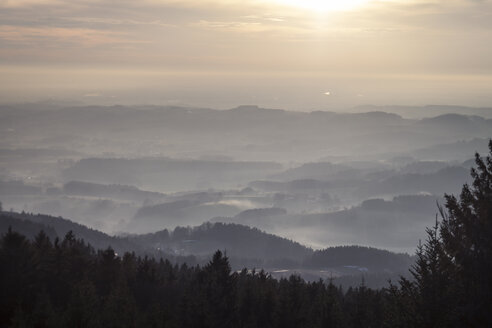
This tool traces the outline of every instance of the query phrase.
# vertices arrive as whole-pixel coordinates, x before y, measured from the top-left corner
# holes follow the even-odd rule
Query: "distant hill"
[[[347,269],[358,269],[363,272],[367,271],[400,272],[406,271],[414,261],[414,258],[406,254],[400,254],[394,253],[384,250],[373,248],[357,246],[342,246],[338,247],[333,247],[314,252],[304,263],[307,268],[316,268],[321,269],[341,267]]]
[[[35,222],[12,215],[12,213],[2,212],[0,215],[0,234],[4,234],[10,228],[14,231],[18,232],[30,239],[32,239],[42,230],[53,240],[59,236],[53,227],[40,223]]]
[[[488,150],[488,138],[474,138],[472,139],[456,141],[457,142],[439,144],[423,148],[418,149],[412,152],[412,156],[426,160],[440,160],[445,161],[456,160],[460,160],[464,161],[473,157],[476,151],[484,155]],[[492,135],[492,126],[489,131],[489,135]]]
[[[446,162],[442,161],[414,161],[402,167],[399,171],[399,173],[404,174],[429,174],[434,173],[450,166],[450,164]]]
[[[63,218],[37,214],[9,212],[1,212],[0,221],[0,233],[5,233],[9,226],[31,238],[41,230],[45,230],[52,237],[63,238],[68,231],[72,231],[78,238],[82,238],[97,249],[103,249],[110,246],[119,252],[128,251],[135,251],[140,252],[158,250],[165,251],[173,255],[187,255],[208,256],[218,249],[226,250],[231,257],[266,260],[284,259],[301,262],[305,256],[311,254],[312,250],[298,243],[242,225],[217,223],[208,223],[195,227],[177,227],[172,231],[164,230],[154,233],[121,237],[114,237]]]
[[[296,242],[243,225],[219,223],[208,223],[195,227],[178,227],[171,231],[164,230],[148,234],[114,237],[62,218],[24,213],[0,212],[0,234],[5,233],[9,227],[32,239],[39,231],[44,230],[50,238],[63,238],[68,231],[73,231],[77,238],[83,239],[97,249],[104,249],[110,246],[119,253],[128,251],[155,256],[161,256],[191,264],[204,262],[218,249],[226,251],[234,268],[239,269],[245,267],[271,270],[286,269],[307,270],[306,274],[311,277],[317,274],[321,277],[325,276],[322,271],[329,268],[343,275],[347,274],[351,275],[358,272],[358,268],[366,268],[365,274],[375,274],[380,273],[391,274],[404,271],[411,261],[409,256],[371,248],[355,246],[330,248],[316,252]]]
[[[220,203],[223,197],[222,193],[204,192],[202,193],[188,194],[181,197],[172,197],[175,199],[170,201],[153,205],[147,205],[139,208],[134,217],[126,226],[127,231],[133,231],[142,233],[179,226],[195,225],[204,221],[204,220],[218,216],[232,216],[242,211],[233,205]]]
[[[359,187],[355,193],[362,197],[374,197],[380,195],[387,195],[408,194],[425,192],[435,194],[441,196],[444,192],[451,193],[455,193],[459,191],[460,186],[469,181],[469,171],[463,167],[459,166],[450,166],[429,174],[419,174],[413,173],[397,175],[377,181],[371,181]]]
[[[335,184],[332,182],[321,181],[313,179],[300,179],[286,182],[268,181],[252,181],[249,185],[254,188],[267,191],[294,191],[310,189],[316,189],[320,190],[329,189]]]
[[[0,233],[5,233],[9,226],[14,230],[22,233],[31,238],[43,229],[51,237],[56,237],[63,238],[67,232],[72,231],[77,237],[83,239],[97,249],[105,249],[110,246],[118,252],[133,251],[139,252],[142,249],[136,244],[131,242],[124,238],[110,236],[102,232],[89,228],[85,226],[60,217],[56,217],[39,214],[20,213],[12,212],[1,212],[0,219]]]
[[[440,105],[414,106],[404,106],[390,105],[384,106],[367,105],[363,106],[358,106],[353,109],[357,111],[380,111],[396,113],[407,118],[420,118],[431,117],[453,113],[461,113],[467,115],[478,115],[487,118],[492,118],[492,108],[482,107],[470,107],[462,106]]]
[[[281,173],[275,174],[269,177],[269,178],[277,180],[284,180],[317,179],[325,180],[330,179],[340,179],[352,175],[358,171],[346,165],[335,164],[328,162],[318,162],[314,163],[307,163],[302,165],[298,167],[289,169]]]
[[[177,159],[163,158],[144,158],[136,159],[114,158],[89,158],[80,160],[64,170],[63,174],[66,179],[95,183],[118,184],[123,184],[143,186],[150,188],[168,191],[180,191],[198,189],[213,186],[229,186],[234,180],[234,185],[247,182],[256,178],[280,171],[282,167],[278,163],[268,162],[245,162]]]
[[[131,240],[141,245],[172,249],[173,253],[200,255],[208,255],[219,249],[226,250],[229,256],[238,258],[253,259],[260,259],[269,261],[276,260],[287,260],[300,262],[308,255],[312,253],[312,250],[296,242],[270,234],[263,232],[258,229],[236,224],[214,223],[207,223],[196,227],[178,227],[167,234],[164,232],[158,232],[154,234],[147,234],[131,237]],[[162,236],[168,235],[168,238],[155,238],[156,234]]]
[[[70,181],[63,186],[63,193],[70,195],[75,195],[96,197],[111,198],[136,201],[157,200],[164,198],[165,194],[154,192],[144,191],[132,186],[115,184],[111,185],[106,185],[97,183],[93,183],[78,181]]]
[[[288,163],[292,161],[292,153],[296,153],[298,157],[311,161],[330,156],[350,156],[354,159],[380,159],[382,154],[407,152],[433,145],[466,139],[490,137],[491,120],[468,115],[440,116],[452,112],[472,114],[489,113],[486,109],[473,112],[465,108],[421,109],[436,119],[417,120],[403,118],[391,112],[393,108],[375,107],[369,108],[363,113],[339,113],[320,111],[306,113],[262,108],[255,106],[243,106],[229,110],[217,110],[168,106],[86,106],[34,111],[20,105],[0,112],[0,130],[12,129],[2,140],[11,150],[21,146],[31,149],[46,147],[47,141],[55,149],[77,149],[80,153],[64,153],[59,156],[77,161],[86,154],[105,154],[106,161],[111,157],[159,156],[206,158],[219,158],[224,155],[246,162],[261,158],[266,161]],[[67,181],[76,180],[100,183],[134,184],[132,180],[134,172],[130,166],[127,178],[115,168],[120,164],[110,163],[115,166],[105,180],[99,180],[97,171],[92,177],[83,170],[80,164],[74,169],[66,172]],[[187,167],[197,164],[184,161],[175,164]],[[214,163],[228,169],[223,160]],[[119,176],[121,180],[115,181],[114,176]],[[170,164],[165,162],[166,170]],[[100,167],[105,169],[106,162]],[[187,178],[185,174],[179,178]],[[9,160],[15,158],[9,155]]]
[[[489,131],[492,127],[492,121],[479,116],[473,116],[450,113],[430,118],[426,118],[419,121],[419,125],[429,125],[435,127],[433,128],[439,127],[452,128],[456,130],[453,132],[463,132],[473,130],[478,130]]]
[[[264,229],[269,232],[295,239],[305,244],[334,246],[341,245],[364,245],[379,248],[389,249],[393,251],[413,253],[420,239],[426,239],[425,228],[431,226],[435,221],[435,217],[438,212],[437,203],[443,204],[443,198],[423,193],[425,194],[406,195],[394,197],[390,200],[380,199],[371,199],[364,201],[359,205],[330,212],[325,212],[301,214],[289,213],[283,215],[248,218],[248,224]],[[217,221],[231,222],[231,218],[217,218]]]
[[[0,179],[0,195],[40,195],[42,192],[42,188],[38,186],[29,185],[24,183],[23,181],[17,180],[13,180],[1,181]]]

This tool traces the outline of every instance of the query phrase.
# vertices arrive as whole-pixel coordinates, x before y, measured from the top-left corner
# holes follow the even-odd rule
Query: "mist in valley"
[[[145,0],[140,2],[101,0],[0,0],[0,327],[181,327],[186,328],[273,327],[492,327],[492,60],[492,0],[433,1],[429,0]]]
[[[33,104],[1,105],[0,112],[0,199],[4,209],[60,216],[109,234],[122,236],[155,232],[160,230],[199,226],[207,222],[240,224],[285,237],[314,249],[345,245],[360,245],[413,254],[419,240],[425,239],[425,228],[432,225],[445,193],[457,193],[463,184],[470,181],[469,172],[475,152],[485,153],[492,130],[491,110],[440,106],[414,109],[427,114],[418,118],[404,116],[400,107],[371,107],[370,111],[353,113],[320,111],[299,112],[265,108],[251,105],[222,110],[171,106],[101,106],[49,107]]]

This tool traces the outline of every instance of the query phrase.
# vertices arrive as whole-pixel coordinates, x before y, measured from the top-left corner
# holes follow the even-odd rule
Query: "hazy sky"
[[[366,0],[325,1],[309,0],[145,0],[0,0],[0,96],[3,102],[48,99],[72,99],[89,103],[144,103],[201,105],[224,108],[241,104],[253,104],[291,109],[330,109],[361,104],[399,104],[403,105],[454,104],[492,107],[492,1],[480,0],[413,1],[409,0],[376,1]]]

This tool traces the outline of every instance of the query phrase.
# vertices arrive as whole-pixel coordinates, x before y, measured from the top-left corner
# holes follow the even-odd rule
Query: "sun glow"
[[[287,6],[300,8],[309,10],[322,12],[333,11],[344,11],[354,9],[368,3],[372,0],[274,0],[276,3]]]

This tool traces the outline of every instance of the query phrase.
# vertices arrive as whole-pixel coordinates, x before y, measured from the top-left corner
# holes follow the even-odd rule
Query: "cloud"
[[[113,18],[97,17],[75,17],[67,20],[73,22],[78,22],[84,24],[98,24],[112,26],[123,26],[127,27],[132,26],[149,26],[169,28],[171,27],[173,28],[178,26],[174,24],[170,24],[158,19],[154,20],[146,20],[124,19]]]
[[[96,67],[114,66],[129,67],[154,72],[156,67],[163,70],[173,70],[227,72],[293,72],[305,76],[326,76],[319,85],[338,85],[335,77],[372,76],[380,75],[405,76],[409,74],[426,75],[492,74],[492,32],[492,1],[456,0],[438,1],[401,0],[375,1],[361,10],[339,13],[318,13],[277,6],[266,0],[138,0],[0,0],[0,58],[2,64],[23,65],[32,63],[46,65],[57,64],[61,61],[68,65],[90,64]]]
[[[0,27],[0,39],[7,41],[15,42],[17,44],[30,44],[42,42],[49,42],[57,44],[63,43],[64,44],[69,43],[76,44],[87,47],[105,44],[111,44],[132,43],[137,41],[126,39],[122,33],[111,31],[103,31],[86,28],[71,28],[49,27],[28,27],[4,25]]]
[[[27,7],[46,6],[61,5],[66,1],[58,0],[0,0],[0,7],[7,8],[23,8]]]
[[[100,94],[96,92],[94,93],[89,93],[82,95],[85,97],[91,97],[89,98],[96,97],[101,97],[101,94]]]
[[[258,22],[232,21],[215,21],[201,20],[198,22],[190,25],[193,26],[211,30],[233,31],[240,32],[262,32],[267,29],[264,25]]]

